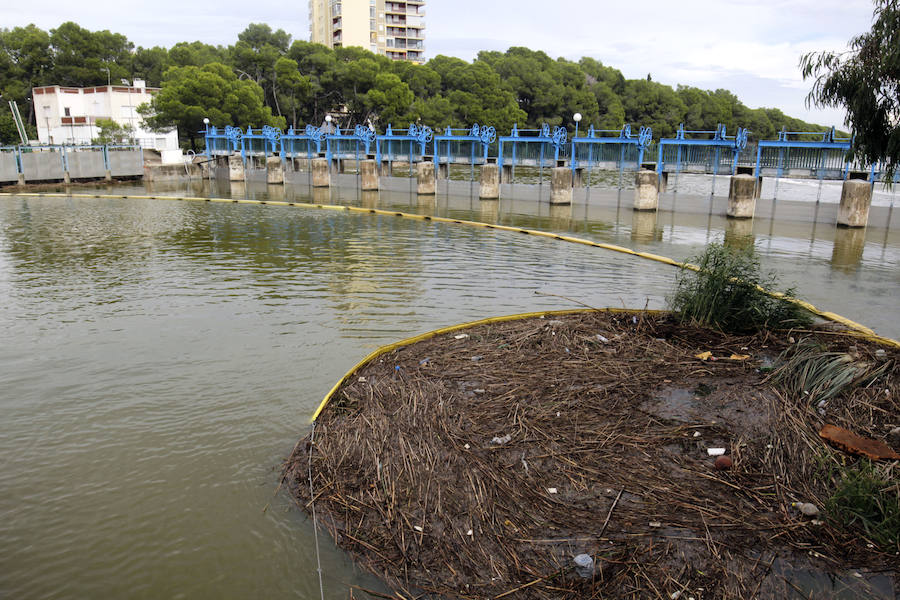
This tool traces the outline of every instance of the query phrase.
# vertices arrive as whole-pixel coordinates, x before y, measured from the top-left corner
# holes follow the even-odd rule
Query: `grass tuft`
[[[756,331],[769,328],[774,329],[808,326],[812,321],[811,315],[799,306],[778,298],[773,298],[758,288],[773,289],[778,285],[774,274],[762,274],[759,260],[752,246],[744,248],[730,248],[718,242],[708,245],[703,253],[690,260],[701,269],[698,273],[683,268],[677,279],[675,292],[669,304],[676,317],[683,323],[712,327],[725,332],[738,333]],[[787,290],[784,294],[791,296],[794,290]]]
[[[803,339],[797,345],[786,350],[779,358],[781,365],[772,375],[771,380],[786,396],[795,400],[804,400],[810,403],[826,402],[859,385],[864,385],[876,379],[884,373],[891,364],[887,363],[877,367],[866,363],[855,362],[849,354],[842,352],[828,352],[819,344]]]
[[[900,552],[900,489],[900,485],[886,481],[879,476],[870,461],[862,460],[857,467],[844,468],[836,489],[825,505],[826,511],[831,519],[845,528],[858,531],[885,552]]]

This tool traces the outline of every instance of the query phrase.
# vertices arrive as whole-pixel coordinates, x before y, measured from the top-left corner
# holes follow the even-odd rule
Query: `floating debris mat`
[[[397,598],[737,598],[840,597],[895,598],[900,547],[900,469],[894,459],[872,460],[830,443],[822,431],[827,424],[877,442],[885,453],[900,448],[900,409],[896,351],[836,330],[773,332],[741,337],[680,325],[663,313],[587,311],[480,325],[443,334],[382,354],[347,377],[316,421],[313,438],[300,442],[286,465],[285,477],[302,507],[314,507],[337,543],[394,589]]]

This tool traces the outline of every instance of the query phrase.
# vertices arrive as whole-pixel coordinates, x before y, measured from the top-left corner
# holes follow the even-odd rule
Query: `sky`
[[[851,37],[867,31],[872,24],[872,0],[643,0],[634,3],[597,0],[428,0],[426,7],[426,59],[441,54],[472,60],[479,50],[505,50],[511,46],[522,46],[574,60],[587,55],[622,71],[626,78],[646,78],[671,85],[684,84],[706,89],[730,89],[749,107],[774,107],[809,122],[840,127],[844,119],[843,110],[807,108],[804,102],[812,82],[802,80],[798,66],[801,55],[811,51],[844,51]],[[123,4],[106,0],[45,0],[37,3],[3,2],[0,8],[0,27],[11,27],[32,23],[48,31],[69,19],[91,30],[107,29],[127,36],[137,46],[170,46],[177,42],[197,40],[214,45],[230,45],[250,22],[262,22],[290,33],[294,39],[309,39],[307,1],[233,0],[158,0]]]

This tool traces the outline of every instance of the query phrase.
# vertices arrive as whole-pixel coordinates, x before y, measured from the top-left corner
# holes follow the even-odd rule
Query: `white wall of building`
[[[176,129],[166,133],[154,133],[145,128],[136,107],[150,102],[160,88],[147,88],[142,80],[135,80],[133,86],[102,86],[83,88],[49,86],[33,88],[32,95],[39,141],[43,144],[88,144],[100,133],[96,123],[99,119],[110,119],[123,126],[130,125],[134,128],[134,140],[143,147],[159,150],[175,150],[179,148]]]

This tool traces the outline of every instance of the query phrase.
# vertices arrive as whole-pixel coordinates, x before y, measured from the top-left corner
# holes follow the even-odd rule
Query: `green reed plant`
[[[830,519],[849,530],[855,530],[859,532],[885,552],[900,552],[900,481],[889,482],[880,476],[870,461],[862,459],[857,465],[840,468],[839,480],[835,491],[826,502],[825,509]]]
[[[811,403],[826,402],[857,386],[867,384],[882,375],[891,366],[889,362],[878,366],[856,361],[846,352],[829,352],[819,343],[808,340],[804,340],[784,351],[779,358],[780,365],[770,379],[787,397],[795,399],[805,399]]]
[[[669,301],[670,309],[681,322],[716,328],[724,332],[740,333],[755,331],[767,328],[779,329],[809,325],[812,321],[811,315],[799,306],[779,298],[772,297],[760,289],[773,290],[777,285],[776,276],[762,273],[758,257],[753,247],[731,248],[719,242],[715,242],[706,247],[704,252],[690,261],[699,267],[698,273],[684,268],[677,277],[674,294]],[[784,294],[791,296],[794,290],[787,290]]]

